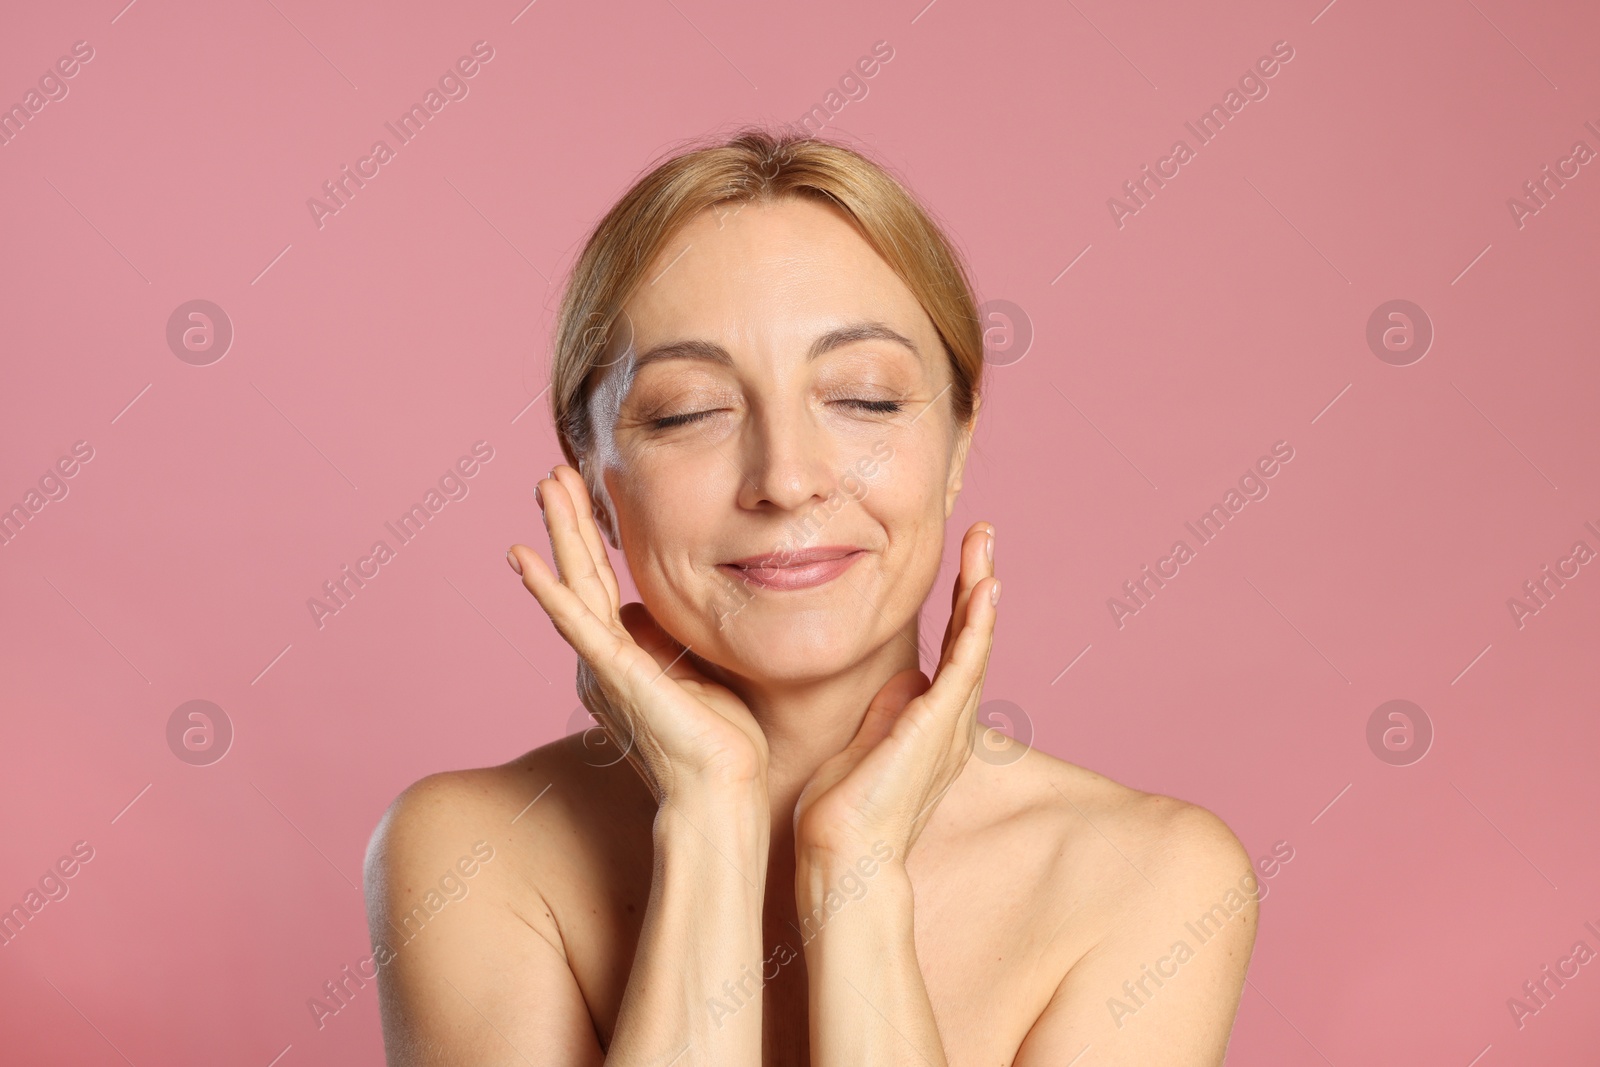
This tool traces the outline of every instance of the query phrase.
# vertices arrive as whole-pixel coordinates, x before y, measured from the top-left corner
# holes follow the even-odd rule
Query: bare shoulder
[[[500,1055],[506,1039],[543,1062],[598,1063],[599,1053],[586,980],[571,953],[561,914],[573,881],[595,883],[592,870],[620,851],[627,836],[616,828],[629,796],[625,774],[638,780],[629,765],[606,769],[586,760],[581,734],[552,742],[503,765],[429,774],[406,788],[389,805],[371,836],[364,867],[368,923],[375,954],[366,968],[377,973],[386,1046],[391,1064],[421,1064],[442,1056],[487,1061]]]
[[[378,822],[368,846],[366,872],[383,875],[463,835],[495,828],[507,821],[500,814],[511,797],[504,766],[443,771],[430,774],[407,786],[389,805]]]
[[[581,863],[585,853],[616,839],[621,822],[638,822],[648,795],[629,764],[596,756],[586,748],[583,734],[574,734],[557,739],[502,765],[432,773],[411,784],[393,800],[375,828],[367,851],[365,869],[369,904],[393,892],[395,877],[421,878],[475,845],[511,861],[517,889],[539,889],[562,880],[565,860]],[[538,927],[537,916],[529,916],[531,924]]]
[[[1090,865],[1100,877],[1126,882],[1175,884],[1220,876],[1235,877],[1252,869],[1248,856],[1236,835],[1219,816],[1199,804],[1125,785],[1090,769],[1030,748],[1015,764],[986,768],[988,778],[1010,780],[996,792],[1010,795],[1010,801],[1031,819],[1050,829],[1052,837],[1080,870],[1090,856],[1097,857]]]
[[[388,940],[410,941],[432,915],[445,911],[454,898],[504,896],[505,879],[493,876],[506,868],[506,855],[514,841],[518,809],[534,798],[518,800],[520,781],[514,768],[517,762],[545,763],[558,741],[506,765],[434,772],[409,785],[391,802],[372,833],[364,863],[364,885],[373,944]],[[528,914],[530,928],[539,929],[538,915]]]
[[[415,863],[430,861],[468,842],[467,838],[504,839],[518,813],[516,802],[520,780],[531,775],[517,773],[518,767],[555,769],[561,740],[533,751],[513,762],[497,766],[443,771],[430,774],[409,785],[392,801],[380,819],[369,843],[365,865],[369,894],[385,891],[387,881],[397,874],[406,874]]]
[[[1255,939],[1259,910],[1257,877],[1246,850],[1224,820],[1200,804],[1127,786],[1088,769],[1031,749],[1013,766],[990,769],[1017,774],[1012,789],[1032,800],[1033,818],[1057,845],[1057,861],[1046,873],[1055,892],[1043,897],[1044,919],[1056,919],[1075,936],[1071,952],[1062,957],[1058,983],[1014,1062],[1020,1067],[1068,1059],[1092,1041],[1106,1063],[1221,1063]]]

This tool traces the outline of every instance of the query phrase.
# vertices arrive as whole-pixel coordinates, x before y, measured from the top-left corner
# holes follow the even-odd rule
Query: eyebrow
[[[881,340],[903,346],[921,361],[924,357],[914,342],[886,324],[875,321],[862,321],[847,324],[822,334],[813,341],[807,353],[807,361],[813,361],[829,351],[863,340]],[[670,359],[700,359],[732,367],[734,360],[723,346],[710,341],[695,339],[662,343],[650,347],[635,360],[635,371],[651,362]]]

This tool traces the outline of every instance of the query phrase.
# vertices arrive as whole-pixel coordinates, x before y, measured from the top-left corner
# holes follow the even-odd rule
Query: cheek
[[[875,451],[849,468],[854,496],[894,535],[910,535],[929,525],[942,526],[944,518],[944,500],[950,454],[944,442],[914,434],[900,434],[877,442]]]
[[[876,469],[870,477],[855,468],[861,491],[859,505],[886,537],[883,562],[886,582],[896,590],[894,600],[920,601],[931,588],[941,566],[945,531],[945,491],[950,453],[943,441],[900,434],[885,460],[880,450]]]
[[[638,462],[626,463],[607,473],[607,485],[615,506],[620,544],[640,593],[658,601],[655,607],[667,608],[660,600],[695,598],[693,566],[707,544],[714,544],[721,513],[709,475],[696,464],[658,457],[654,463],[642,456]]]

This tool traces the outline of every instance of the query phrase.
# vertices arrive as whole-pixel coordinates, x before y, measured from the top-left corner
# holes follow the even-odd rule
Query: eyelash
[[[653,429],[662,430],[672,428],[693,422],[712,413],[711,411],[694,412],[666,417],[652,421],[651,425]]]
[[[885,400],[848,400],[844,403],[856,404],[865,410],[880,413],[891,414],[900,412],[903,408],[902,402]]]
[[[650,425],[657,430],[669,429],[688,424],[715,413],[716,409],[675,415],[653,420]],[[857,406],[864,410],[882,414],[896,414],[904,408],[900,401],[849,399],[838,402]]]

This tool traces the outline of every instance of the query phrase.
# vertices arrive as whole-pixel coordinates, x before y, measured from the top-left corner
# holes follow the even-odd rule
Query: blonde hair
[[[748,126],[727,140],[681,151],[647,171],[608,212],[591,233],[572,270],[560,305],[555,332],[550,391],[553,421],[565,459],[583,473],[596,503],[607,499],[597,465],[581,463],[596,443],[590,401],[593,372],[624,355],[616,351],[621,311],[673,233],[703,211],[732,204],[773,202],[786,197],[810,197],[840,208],[919,301],[939,333],[954,379],[948,393],[956,425],[970,425],[981,393],[984,361],[982,328],[967,268],[954,245],[911,193],[883,167],[853,149],[794,130],[776,132]]]

